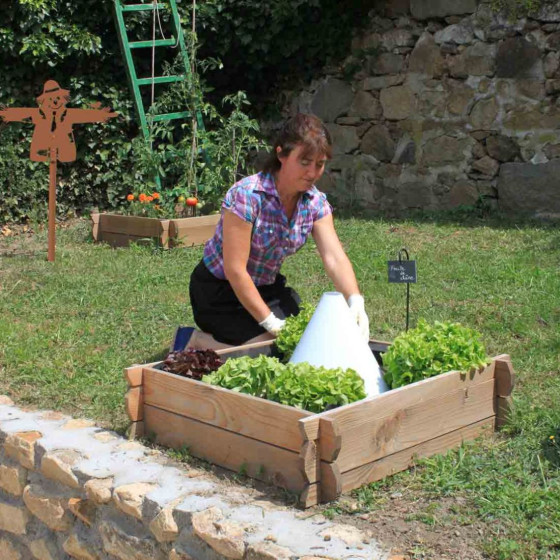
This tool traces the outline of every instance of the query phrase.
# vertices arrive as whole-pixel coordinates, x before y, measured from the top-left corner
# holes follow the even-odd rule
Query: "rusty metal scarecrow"
[[[92,109],[76,109],[67,107],[70,95],[69,90],[62,89],[56,81],[49,80],[44,84],[43,93],[37,97],[38,108],[4,108],[0,110],[0,118],[7,122],[22,122],[29,121],[35,125],[31,143],[30,157],[31,161],[50,161],[50,176],[48,210],[48,261],[55,261],[55,234],[57,161],[66,162],[76,161],[76,148],[73,132],[73,124],[104,122],[118,115],[107,108],[101,108],[99,103],[94,104]]]

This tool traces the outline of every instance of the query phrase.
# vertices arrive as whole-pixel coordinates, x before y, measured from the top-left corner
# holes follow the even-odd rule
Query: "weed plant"
[[[448,519],[426,511],[425,522],[437,529],[449,524],[482,522],[485,528],[483,547],[489,557],[500,559],[560,558],[560,470],[555,462],[550,436],[560,437],[560,254],[560,230],[551,225],[462,215],[460,222],[452,215],[432,219],[384,220],[338,219],[337,229],[354,267],[364,295],[373,339],[390,340],[405,329],[406,287],[387,283],[387,260],[394,260],[403,246],[417,262],[419,283],[411,285],[411,327],[420,319],[458,322],[481,332],[489,356],[510,353],[517,377],[512,418],[502,433],[420,462],[411,470],[365,487],[354,493],[362,512],[383,508],[383,497],[395,492],[437,500],[450,496],[463,498],[464,506]],[[194,323],[188,299],[188,278],[202,254],[202,248],[163,250],[137,246],[117,250],[90,242],[90,225],[79,221],[74,227],[58,230],[56,263],[46,262],[46,230],[39,230],[35,236],[0,239],[0,392],[11,396],[19,405],[56,409],[76,416],[91,417],[103,425],[124,432],[126,425],[123,367],[164,358],[177,326]],[[285,263],[283,270],[304,301],[316,304],[323,292],[332,289],[312,241]]]

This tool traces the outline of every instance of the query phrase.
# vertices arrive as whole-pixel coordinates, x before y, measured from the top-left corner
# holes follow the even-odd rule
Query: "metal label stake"
[[[410,291],[410,283],[417,283],[417,278],[416,261],[410,260],[408,252],[406,248],[402,248],[399,252],[397,261],[388,261],[388,279],[389,283],[406,283],[407,287],[406,310],[406,331],[408,331],[409,325],[409,313]]]

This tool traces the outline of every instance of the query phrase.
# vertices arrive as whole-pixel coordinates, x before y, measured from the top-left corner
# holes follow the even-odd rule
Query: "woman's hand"
[[[259,325],[269,332],[271,335],[277,336],[285,324],[285,320],[278,318],[272,311],[263,321],[259,322]]]
[[[352,316],[356,320],[362,336],[367,342],[369,339],[369,320],[365,311],[364,300],[363,296],[359,294],[351,294],[347,300]]]

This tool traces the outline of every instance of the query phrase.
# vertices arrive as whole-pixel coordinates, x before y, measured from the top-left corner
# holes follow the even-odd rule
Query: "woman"
[[[287,316],[298,314],[300,299],[296,292],[287,286],[280,269],[285,257],[296,252],[305,242],[309,234],[313,236],[327,273],[338,291],[344,295],[364,337],[369,337],[369,324],[352,266],[335,232],[331,207],[324,194],[314,186],[323,173],[326,161],[332,156],[332,142],[329,132],[320,120],[313,115],[299,114],[285,122],[274,145],[274,150],[262,172],[245,178],[231,187],[222,204],[222,216],[214,235],[206,244],[203,258],[191,274],[190,295],[195,320],[198,326],[222,343],[238,345],[267,333],[269,338],[279,335]]]

